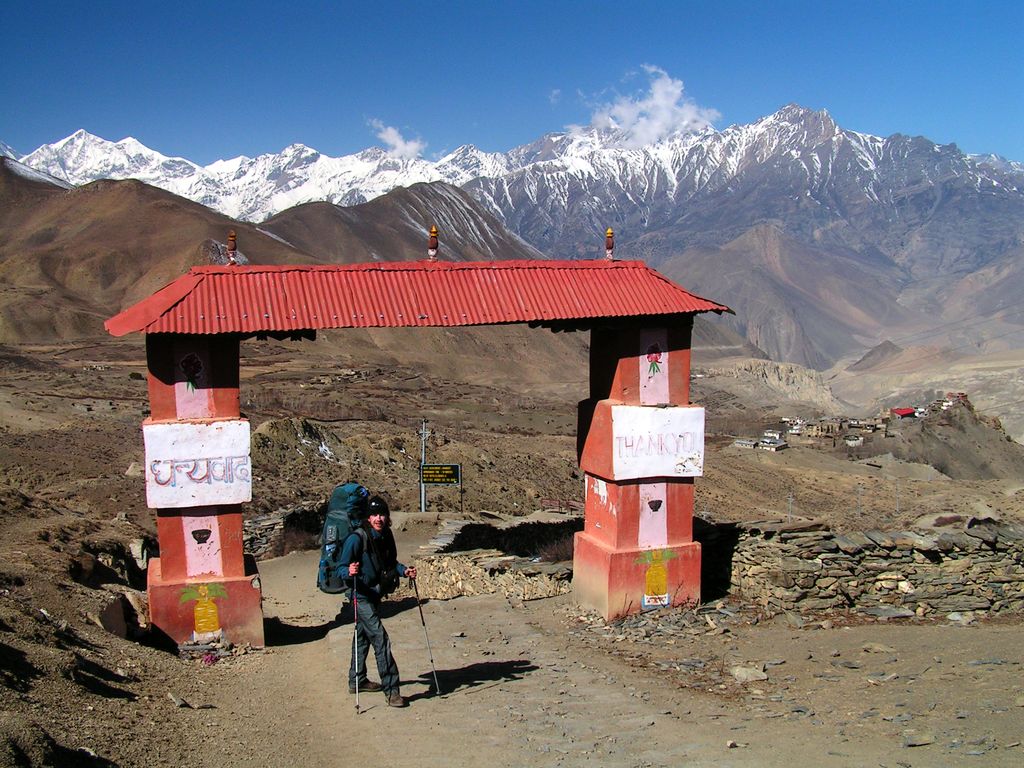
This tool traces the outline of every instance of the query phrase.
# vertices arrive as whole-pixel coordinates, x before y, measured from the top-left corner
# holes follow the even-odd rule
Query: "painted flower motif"
[[[646,357],[649,364],[649,377],[661,372],[660,363],[662,359],[662,352],[658,344],[653,344],[648,348]]]
[[[185,375],[188,389],[193,392],[196,388],[199,374],[203,371],[203,363],[195,353],[189,353],[180,361],[179,366]]]

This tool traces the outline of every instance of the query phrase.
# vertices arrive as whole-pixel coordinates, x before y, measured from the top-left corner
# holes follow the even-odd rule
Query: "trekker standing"
[[[398,562],[396,545],[391,529],[390,511],[386,502],[377,495],[368,500],[367,519],[363,527],[365,537],[357,531],[350,534],[344,543],[339,563],[353,577],[357,594],[356,641],[349,672],[349,693],[359,691],[384,691],[389,706],[406,707],[406,700],[400,693],[399,670],[393,657],[389,637],[380,619],[381,599],[395,589],[401,577],[416,578],[416,569]],[[381,683],[368,680],[366,676],[366,655],[372,643]]]

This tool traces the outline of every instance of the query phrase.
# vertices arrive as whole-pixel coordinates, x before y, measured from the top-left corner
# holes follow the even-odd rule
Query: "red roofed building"
[[[106,330],[117,337],[131,332],[205,334],[227,333],[249,335],[336,328],[461,326],[520,323],[549,327],[603,319],[729,311],[726,306],[692,295],[640,261],[524,261],[484,262],[396,262],[333,266],[197,266],[158,292],[105,322]]]
[[[897,419],[910,418],[914,418],[916,415],[916,408],[891,408],[890,411],[891,416]]]
[[[241,504],[251,500],[248,423],[239,412],[239,340],[249,337],[314,337],[318,329],[337,328],[462,326],[516,323],[559,330],[591,331],[590,398],[581,403],[578,442],[586,496],[585,528],[576,539],[574,585],[578,599],[610,618],[644,608],[698,601],[700,593],[700,545],[692,539],[693,478],[702,474],[704,409],[689,405],[690,337],[695,313],[731,311],[724,305],[691,294],[639,261],[598,261],[395,262],[341,266],[198,266],[151,296],[106,321],[105,327],[115,337],[136,331],[146,334],[151,417],[145,421],[147,504],[156,510],[161,557],[151,561],[148,577],[152,622],[179,643],[202,643],[223,635],[235,643],[263,644],[261,594],[256,569],[244,562],[241,545]]]

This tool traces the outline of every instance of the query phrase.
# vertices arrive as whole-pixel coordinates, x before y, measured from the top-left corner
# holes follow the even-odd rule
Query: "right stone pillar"
[[[608,620],[642,610],[700,601],[700,544],[693,541],[693,478],[702,474],[704,449],[704,409],[689,405],[690,358],[692,315],[673,316],[662,325],[633,322],[591,330],[590,397],[579,404],[578,454],[585,481],[585,528],[575,536],[573,584],[576,601],[600,612]]]

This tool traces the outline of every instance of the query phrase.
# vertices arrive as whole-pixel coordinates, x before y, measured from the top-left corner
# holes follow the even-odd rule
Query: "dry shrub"
[[[281,540],[281,555],[287,554],[293,551],[306,551],[318,548],[318,534],[313,533],[294,527],[285,527]]]
[[[540,545],[537,550],[537,554],[543,562],[557,562],[570,561],[573,559],[574,547],[574,533],[567,533],[563,535],[548,541]]]

